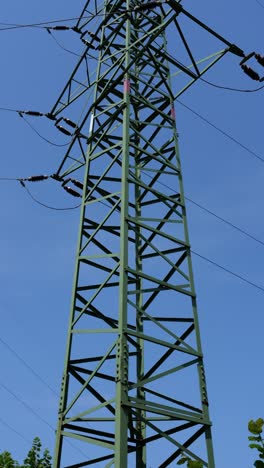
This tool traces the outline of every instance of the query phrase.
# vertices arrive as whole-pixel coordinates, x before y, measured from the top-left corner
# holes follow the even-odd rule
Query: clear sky
[[[79,211],[52,211],[35,204],[17,182],[0,181],[0,279],[1,283],[0,312],[1,319],[0,336],[1,371],[0,376],[0,450],[10,450],[20,461],[28,450],[33,436],[39,436],[46,447],[53,451],[60,383],[62,373]],[[263,292],[194,255],[193,260],[207,375],[217,468],[251,468],[253,455],[247,447],[247,423],[250,418],[264,417],[263,396],[264,392],[263,359]],[[176,108],[186,195],[193,200],[264,242],[263,204],[264,196],[264,164],[244,149],[228,139],[178,104]],[[1,80],[0,103],[1,108],[49,110],[77,60],[75,56],[63,51],[44,29],[33,28],[0,31]],[[264,245],[247,237],[188,202],[188,213],[192,250],[264,288]],[[217,89],[201,82],[181,97],[181,101],[195,110],[263,158],[263,91],[256,93],[240,93]],[[64,148],[52,146],[40,139],[17,114],[0,111],[1,149],[0,177],[20,177],[55,172]],[[184,0],[185,7],[222,34],[248,52],[255,51],[264,54],[263,43],[264,1],[262,8],[258,0],[224,0],[219,2]],[[45,2],[10,0],[1,5],[0,23],[21,24],[75,17],[79,14],[84,0]],[[241,72],[237,58],[227,58],[206,76],[213,83],[251,90],[258,85]],[[76,201],[47,182],[30,187],[34,195],[43,202],[56,207],[74,206]],[[56,37],[67,47],[78,52],[78,45],[68,33],[57,33]],[[63,145],[64,139],[37,122],[37,127],[48,139]],[[201,44],[197,59],[207,55],[208,49]]]

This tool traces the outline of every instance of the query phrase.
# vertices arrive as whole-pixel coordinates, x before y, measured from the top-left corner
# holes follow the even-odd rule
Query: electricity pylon
[[[184,92],[228,52],[244,57],[243,52],[186,11],[178,1],[105,0],[101,7],[96,0],[89,0],[73,30],[86,46],[73,72],[49,116],[60,131],[72,138],[58,173],[54,175],[68,192],[76,196],[82,191],[81,216],[67,345],[58,421],[54,468],[87,466],[125,468],[172,467],[183,457],[202,462],[205,467],[214,468],[214,461],[206,385],[189,240],[174,102]],[[193,47],[197,55],[199,48],[195,38],[192,45],[184,33],[185,26],[188,33],[196,30],[211,38],[214,47],[218,41],[226,46],[223,50],[207,58],[206,66],[194,58]],[[70,463],[65,454],[64,438],[72,440],[81,450],[76,461]],[[85,170],[83,186],[78,179]],[[96,58],[98,70],[93,70]]]

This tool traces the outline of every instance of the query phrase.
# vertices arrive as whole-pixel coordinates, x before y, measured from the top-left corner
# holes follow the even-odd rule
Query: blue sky
[[[10,450],[19,461],[27,451],[34,436],[38,435],[52,452],[55,438],[52,427],[56,426],[58,399],[63,363],[78,222],[78,211],[53,212],[34,204],[17,182],[0,181],[1,228],[0,233],[1,326],[0,337],[1,368],[0,385],[1,410],[0,429],[0,450]],[[193,260],[207,375],[217,468],[250,468],[254,456],[247,447],[247,420],[263,416],[263,401],[264,379],[261,365],[263,360],[263,292],[235,278],[194,256]],[[263,205],[264,193],[264,164],[230,141],[180,106],[176,105],[186,195],[211,210],[264,241]],[[0,30],[1,76],[0,107],[48,110],[53,104],[77,59],[60,49],[44,29]],[[203,83],[198,83],[180,99],[263,157],[263,92],[243,94],[213,88]],[[188,202],[188,213],[191,241],[193,250],[264,287],[263,258],[264,246],[250,240]],[[1,164],[0,177],[19,177],[54,172],[64,149],[50,146],[36,135],[17,114],[1,112]],[[263,31],[264,11],[256,1],[237,0],[217,2],[185,0],[185,7],[248,52],[255,51],[263,53]],[[67,2],[46,0],[42,2],[10,0],[2,5],[0,23],[29,23],[78,16],[84,1]],[[241,88],[253,88],[258,85],[241,73],[237,58],[227,57],[206,77],[215,83]],[[32,193],[44,202],[54,206],[73,206],[76,201],[47,183],[32,187]],[[8,344],[54,391],[45,386],[9,349]],[[77,44],[66,34],[57,37],[68,47],[78,52]],[[45,134],[59,144],[56,133]],[[25,405],[29,405],[39,417],[32,413]],[[8,423],[19,435],[2,423]]]

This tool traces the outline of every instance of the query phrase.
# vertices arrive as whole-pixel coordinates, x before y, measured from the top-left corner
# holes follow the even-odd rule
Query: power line
[[[204,211],[215,217],[221,221],[235,229],[249,238],[259,243],[264,246],[264,242],[253,236],[246,231],[242,229],[230,222],[219,216],[215,213],[202,206],[195,202],[191,199],[187,197],[184,197],[189,201]],[[262,290],[264,293],[264,288],[236,273],[232,271],[210,259],[192,250],[192,253],[199,257],[229,274],[256,288]],[[157,180],[157,183],[169,189],[173,192],[175,191],[169,186]],[[143,171],[142,172],[149,177],[151,177],[150,175]]]
[[[214,212],[210,210],[206,207],[196,202],[190,198],[185,196],[186,200],[187,200],[191,203],[212,216],[224,223],[236,230],[250,239],[264,246],[264,242],[256,237],[252,235],[245,230],[241,228],[229,221]],[[27,187],[24,187],[33,201],[48,209],[63,211],[66,210],[71,210],[79,208],[81,206],[80,204],[76,206],[72,207],[64,208],[58,208],[49,206],[41,202],[34,197],[31,193]],[[162,186],[167,188],[173,192],[174,192],[174,189],[168,185],[161,182],[157,181],[158,184]],[[107,207],[111,206],[101,201],[99,202]],[[142,171],[147,177],[151,178],[151,176],[144,171]],[[13,180],[19,180],[17,179],[10,179]]]
[[[226,86],[216,84],[209,81],[201,77],[199,79],[203,82],[211,86],[216,88],[225,90],[238,92],[245,93],[252,93],[257,92],[263,89],[264,87],[264,85],[254,89],[243,89]]]
[[[0,24],[8,26],[4,28],[0,28],[0,31],[10,30],[22,28],[30,28],[35,27],[47,29],[49,24],[59,23],[63,22],[79,20],[79,17],[72,17],[74,18],[69,18],[57,20],[52,20],[44,22],[35,23],[27,24],[0,23]],[[242,89],[226,86],[219,85],[211,82],[199,76],[199,79],[209,85],[220,89],[238,92],[247,93],[257,92],[263,89],[264,85],[254,89]],[[94,13],[96,14],[84,16],[83,19],[87,19],[97,17],[105,17],[113,13],[106,14],[108,13]],[[74,55],[79,55],[67,49],[59,43],[55,37],[53,38],[62,49]],[[263,9],[264,6],[257,0],[256,1]],[[168,56],[174,58],[171,54],[167,52]],[[124,14],[126,11],[124,9]]]
[[[69,142],[64,144],[58,144],[52,141],[45,137],[28,121],[24,115],[24,111],[18,110],[19,109],[14,109],[2,107],[0,107],[0,111],[12,112],[18,114],[26,123],[37,136],[50,145],[57,147],[65,147],[69,145]]]
[[[12,178],[2,177],[1,176],[0,181],[19,181],[19,179],[17,178]]]
[[[51,391],[54,395],[59,396],[59,395],[43,378],[26,362],[10,345],[0,337],[0,341],[9,351],[11,353],[31,372],[37,379]]]
[[[45,137],[39,133],[36,129],[24,116],[24,115],[18,112],[20,116],[34,132],[35,133],[44,141],[49,144],[56,147],[65,147],[69,145],[69,142],[65,144],[58,144],[53,142]]]
[[[49,206],[41,202],[32,195],[32,194],[27,187],[22,184],[20,184],[24,187],[32,199],[38,204],[46,208],[54,210],[59,211],[73,210],[78,208],[82,205],[80,204],[76,205],[76,206],[64,208],[58,208]],[[99,203],[107,207],[107,208],[111,208],[112,206],[112,205],[101,200],[98,200]],[[13,179],[18,181],[21,183],[21,179]]]
[[[253,236],[249,233],[205,207],[196,202],[189,197],[185,197],[187,200],[207,213],[213,216],[222,222],[228,225],[239,232],[258,243],[264,246],[264,242],[257,238]],[[224,135],[240,146],[245,150],[255,157],[264,162],[264,161],[261,157],[227,133],[217,127],[211,122],[195,111],[180,101],[177,101],[183,106]],[[230,274],[238,278],[259,289],[264,289],[254,283],[231,271],[211,260],[195,252],[194,253],[210,263],[216,266]],[[26,186],[25,187],[26,191],[33,201],[42,206],[49,209],[59,211],[63,211],[76,209],[80,207],[80,204],[74,207],[62,208],[52,207],[41,202],[34,197]],[[157,180],[157,183],[167,188],[173,192],[173,188]],[[15,181],[20,181],[20,179],[10,178],[0,178],[0,180]],[[146,176],[150,177],[150,175],[143,171]]]
[[[264,287],[260,286],[244,277],[223,266],[208,258],[192,250],[191,251],[192,253],[198,257],[213,265],[231,275],[237,278],[251,286],[260,290],[263,292],[264,292]]]
[[[0,177],[0,181],[14,181],[19,182],[21,186],[25,189],[30,198],[36,203],[41,206],[50,210],[61,211],[65,211],[74,210],[80,207],[82,205],[80,204],[70,207],[66,207],[60,208],[62,207],[56,207],[48,205],[42,202],[35,197],[28,188],[25,184],[24,181],[26,179],[20,178],[10,178],[2,177],[1,179]],[[0,340],[1,342],[1,338]]]
[[[11,390],[4,384],[1,382],[0,381],[0,386],[22,405],[37,418],[54,431],[54,430],[53,426],[40,415],[29,405],[23,400],[19,397]]]
[[[82,205],[80,204],[76,205],[72,207],[61,208],[55,207],[50,206],[41,202],[34,196],[32,194],[26,186],[25,187],[23,186],[26,190],[31,199],[36,203],[41,206],[48,209],[58,211],[65,211],[74,210],[80,207]],[[99,200],[99,203],[107,207],[108,208],[112,206],[106,203],[101,200]],[[18,178],[17,180],[20,182],[20,181]]]
[[[52,34],[50,30],[47,27],[47,30],[51,36],[54,41],[57,45],[59,47],[64,51],[72,55],[79,57],[79,58],[83,56],[75,52],[70,50],[62,45],[57,39],[54,34]],[[97,61],[98,59],[95,57],[94,57],[87,52],[86,55],[87,55],[89,59]]]
[[[246,231],[237,226],[229,221],[216,214],[216,213],[201,205],[191,199],[187,197],[185,197],[189,202],[200,208],[200,209],[213,216],[224,223],[228,225],[239,232],[246,236],[252,240],[264,246],[264,242],[250,234]]]
[[[0,342],[28,369],[40,382],[44,385],[57,397],[60,395],[40,376],[22,357],[6,342],[0,337]],[[27,442],[31,443],[31,442],[15,429],[10,426],[10,425],[0,418],[0,422],[21,437]],[[9,393],[15,398],[23,404],[29,410],[29,408],[31,407],[24,402],[23,402],[11,391],[5,386],[0,383],[0,387],[1,386]],[[69,441],[67,439],[67,441],[70,446],[84,455],[87,456],[86,454],[76,447]],[[35,417],[37,414],[34,410],[30,411],[35,413]],[[54,431],[53,427],[49,425],[50,424],[46,422],[52,429]]]
[[[41,206],[50,210],[61,211],[65,211],[74,210],[80,207],[82,205],[80,204],[70,207],[56,207],[48,205],[42,202],[35,197],[28,188],[25,184],[24,181],[26,179],[20,178],[14,178],[0,177],[0,181],[15,181],[20,183],[23,188],[24,188],[31,199],[36,203]]]
[[[2,107],[0,107],[0,111],[4,111],[11,112],[19,113],[19,111],[15,109],[8,108]]]
[[[209,263],[214,265],[215,266],[237,278],[258,289],[262,290],[264,293],[264,288],[236,273],[219,264],[196,252],[192,251],[195,255],[201,258]],[[221,217],[207,209],[208,208],[203,207],[192,200],[186,197],[186,199],[205,211],[237,230],[253,240],[263,245],[264,245],[264,242],[256,238],[250,234]],[[168,188],[173,191],[173,189],[165,184],[162,183],[158,181],[158,183]],[[42,204],[42,206],[48,207],[47,206]],[[144,174],[149,175],[144,172]]]
[[[5,421],[0,417],[0,421],[2,425],[3,425],[9,429],[20,437],[26,442],[30,444],[33,442],[28,440],[30,439],[28,439],[21,433],[15,429],[11,426]]]
[[[228,133],[224,130],[217,126],[208,119],[178,99],[175,101],[180,104],[180,105],[188,110],[213,128],[226,137],[253,156],[262,162],[264,162],[264,158],[255,152]],[[48,143],[54,146],[63,147],[67,146],[69,143],[64,144],[60,145],[53,142],[47,139],[39,133],[29,121],[23,116],[23,118],[33,131],[42,139]],[[17,113],[21,115],[22,110],[13,109],[2,107],[0,107],[0,111],[7,111]]]
[[[210,263],[224,271],[254,287],[263,291],[264,293],[264,286],[263,288],[255,283],[234,272],[219,264],[196,252],[192,251],[195,255]],[[196,205],[200,208],[237,230],[253,240],[263,245],[264,245],[264,242],[263,242],[230,222],[222,218],[201,205],[198,204],[192,200],[186,197],[186,199]],[[30,194],[29,190],[25,187],[28,192],[33,200],[45,207],[50,209],[61,210],[65,210],[78,208],[81,205],[75,206],[77,207],[61,209],[50,207],[38,201]],[[158,183],[168,188],[173,191],[173,189],[165,184],[158,181]],[[144,174],[149,175],[145,173],[145,171]]]
[[[196,202],[189,197],[185,197],[187,200],[207,213],[241,233],[252,240],[264,246],[264,242],[257,238],[253,236],[249,233],[229,221],[218,215],[214,212]],[[231,271],[211,260],[195,252],[194,253],[210,263],[211,263],[230,274],[246,282],[259,289],[264,289],[260,287],[254,283]],[[23,186],[26,190],[30,197],[38,204],[46,208],[58,211],[72,210],[80,207],[80,204],[74,207],[66,208],[57,208],[49,206],[41,202],[34,197],[26,186]],[[39,376],[35,372],[23,359],[19,357],[15,351],[13,350],[0,338],[0,341],[7,346],[10,350],[14,354],[32,371],[44,384],[48,386],[54,394],[54,390]],[[167,188],[173,192],[174,191],[172,187],[159,181],[157,181],[158,184]],[[10,178],[0,178],[2,180],[20,181],[20,179]],[[144,171],[145,176],[152,177]],[[102,202],[105,206],[109,206]]]
[[[47,421],[37,412],[29,405],[23,400],[19,397],[11,390],[4,384],[0,382],[0,387],[1,387],[15,399],[22,405],[37,418],[50,428],[53,432],[54,434],[54,429],[52,425]],[[80,449],[76,447],[68,440],[67,439],[67,443],[73,448],[86,457],[87,457],[87,454],[86,454]],[[21,434],[14,430],[16,432],[20,435],[22,435]]]
[[[51,24],[57,23],[61,23],[71,21],[76,21],[80,20],[80,17],[74,17],[70,18],[60,19],[54,20],[50,20],[42,22],[25,24],[4,23],[0,23],[2,25],[7,26],[3,28],[0,28],[0,31],[2,31],[20,29],[27,28],[42,27],[45,29]],[[89,19],[97,17],[101,17],[112,16],[112,13],[94,13],[96,14],[87,15],[82,17],[82,19]],[[121,13],[124,13],[128,10],[125,10]]]
[[[196,202],[190,198],[186,196],[185,195],[185,199],[207,213],[213,216],[217,219],[231,227],[249,238],[254,241],[264,246],[264,242],[261,240],[257,238],[241,228],[212,211],[200,204]],[[173,188],[166,184],[157,180],[157,184],[158,184],[171,190],[174,194],[175,190]],[[151,178],[151,176],[143,170],[142,172],[148,177]]]
[[[264,9],[264,5],[258,0],[255,0],[258,5],[262,8]]]
[[[264,85],[261,86],[257,88],[251,89],[243,89],[232,87],[219,85],[211,82],[205,79],[200,75],[195,79],[198,79],[213,87],[225,90],[238,92],[245,93],[250,93],[257,92],[263,89],[264,87]],[[173,60],[175,60],[175,58],[172,54],[167,51],[167,55]],[[181,62],[178,61],[179,65],[180,65],[185,68],[185,65]]]
[[[52,32],[48,29],[47,30],[49,34],[57,45],[59,47],[64,51],[70,54],[80,58],[81,57],[83,56],[79,54],[70,50],[65,47],[60,43]]]
[[[178,100],[176,102],[178,103],[185,108],[205,122],[223,135],[235,143],[246,151],[253,156],[262,162],[264,162],[264,158],[262,157],[254,151],[249,148],[242,143],[231,135],[219,127],[214,124],[209,120],[200,114],[196,111],[185,104],[182,101]]]
[[[25,24],[3,23],[0,23],[1,25],[8,26],[4,28],[0,28],[0,31],[10,30],[26,28],[38,27],[42,26],[45,30],[50,24],[61,23],[71,21],[77,21],[81,18],[79,17],[74,17],[70,18],[67,18],[54,20],[50,20],[42,22],[33,23]],[[97,15],[92,15],[84,16],[83,19],[87,19],[91,18],[95,16],[99,16],[99,14]]]
[[[185,197],[187,200],[204,211],[213,216],[222,222],[228,225],[252,240],[264,246],[264,242],[227,220],[218,215],[214,212],[196,202],[189,197]],[[263,288],[232,271],[227,269],[219,264],[201,255],[196,252],[192,252],[196,255],[211,263],[230,274],[255,287],[264,291],[264,288]],[[74,210],[80,207],[80,204],[74,207],[62,208],[57,208],[49,206],[41,202],[34,197],[26,186],[24,187],[31,198],[38,204],[46,208],[58,211]],[[156,182],[174,192],[173,188],[159,181]],[[29,367],[21,357],[21,359],[26,366],[37,375],[34,370]],[[20,179],[13,179],[3,178],[3,180],[13,180],[20,181]],[[147,177],[152,177],[144,171],[142,171]],[[48,384],[44,381],[42,382],[48,386]],[[104,202],[100,202],[103,204],[108,207]],[[3,344],[3,341],[0,337],[0,340]],[[41,380],[43,379],[39,376],[38,376]],[[50,388],[53,392],[54,394],[54,390]],[[18,359],[20,357],[17,355]]]
[[[61,211],[65,211],[74,210],[80,207],[81,203],[77,205],[70,207],[56,207],[48,205],[42,202],[35,197],[28,188],[25,184],[26,179],[22,178],[14,178],[0,177],[0,181],[14,181],[19,182],[21,186],[25,189],[30,198],[37,204],[45,208],[50,210]],[[101,200],[98,202],[100,203],[108,208],[112,206],[111,205],[107,204]]]
[[[42,27],[47,28],[49,24],[60,23],[72,21],[79,21],[81,17],[71,17],[73,18],[68,18],[53,20],[48,20],[46,21],[33,23],[25,24],[6,23],[0,22],[0,25],[7,26],[4,28],[0,28],[0,31],[10,30],[24,28],[39,27],[44,26]],[[88,15],[82,16],[81,20],[82,19],[89,19],[97,17],[103,17],[112,16],[113,12],[109,12],[111,13],[96,13]],[[133,12],[135,10],[131,9],[129,10],[125,9],[120,12],[123,14],[127,13],[129,11]]]
[[[34,196],[32,194],[29,189],[25,186],[23,186],[30,197],[34,202],[41,206],[50,210],[57,211],[67,211],[74,210],[80,207],[82,205],[80,204],[70,207],[67,207],[63,208],[50,206],[40,201]]]
[[[242,229],[213,212],[189,198],[185,196],[185,198],[199,208],[235,229],[249,238],[263,245],[264,245],[264,242],[258,239],[250,234],[246,231]],[[219,264],[196,252],[192,251],[195,255],[210,263],[231,275],[264,292],[264,288],[234,272]],[[68,208],[59,208],[51,207],[41,202],[34,197],[30,192],[26,186],[24,187],[31,198],[38,204],[44,207],[49,209],[63,211],[67,210],[71,210],[80,207],[80,204],[74,207]],[[28,368],[47,386],[48,386],[53,393],[55,393],[53,389],[39,376],[35,372],[23,359],[19,357],[15,351],[11,350],[11,349],[0,337],[0,341],[6,345]],[[173,191],[172,187],[159,181],[157,183]],[[3,180],[20,180],[18,179],[13,179],[3,178]],[[146,176],[151,177],[146,172],[142,171]]]

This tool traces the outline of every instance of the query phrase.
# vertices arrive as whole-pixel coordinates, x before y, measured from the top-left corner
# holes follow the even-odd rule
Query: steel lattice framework
[[[126,468],[161,467],[174,466],[183,454],[210,468],[214,468],[214,462],[203,358],[199,328],[177,134],[174,100],[229,51],[243,57],[243,52],[213,31],[190,14],[177,1],[159,2],[105,0],[103,7],[91,0],[86,3],[79,20],[73,29],[85,45],[85,49],[49,117],[63,133],[71,135],[71,142],[55,177],[72,193],[69,183],[82,187],[75,179],[85,169],[80,226],[69,328],[60,404],[54,467],[83,467],[88,466]],[[197,63],[180,24],[181,18],[225,45],[225,49],[213,56],[205,68]],[[64,458],[64,438],[74,439],[83,452],[74,463]],[[181,60],[167,50],[166,31],[171,38],[175,49],[182,47]],[[93,57],[98,61],[96,75],[92,69]],[[178,89],[170,81],[176,76]],[[73,117],[81,112],[78,124]]]

